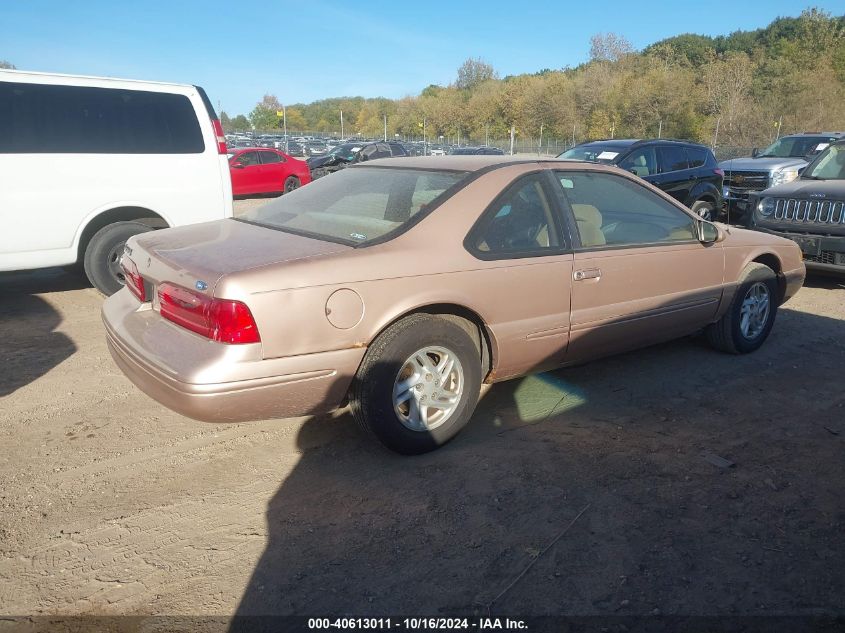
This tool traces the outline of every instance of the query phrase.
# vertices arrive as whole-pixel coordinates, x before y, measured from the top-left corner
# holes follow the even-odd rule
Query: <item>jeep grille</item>
[[[826,201],[799,199],[789,198],[791,199],[777,199],[774,214],[774,220],[798,223],[808,223],[832,225],[845,225],[845,202],[839,201]]]

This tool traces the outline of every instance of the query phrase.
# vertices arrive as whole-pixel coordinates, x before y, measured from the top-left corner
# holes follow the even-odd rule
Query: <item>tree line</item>
[[[512,125],[520,137],[550,137],[575,140],[616,137],[673,137],[720,145],[751,146],[769,143],[778,133],[845,128],[845,16],[835,16],[817,9],[807,9],[798,17],[780,17],[764,28],[715,37],[685,34],[659,41],[637,52],[624,37],[613,33],[593,35],[589,60],[574,68],[544,69],[536,73],[501,77],[482,59],[469,59],[459,68],[454,82],[448,86],[430,85],[417,95],[394,100],[385,98],[342,97],[286,105],[287,129],[339,135],[342,110],[345,135],[381,136],[386,115],[389,133],[421,138],[424,124],[428,135],[480,140],[506,137]],[[274,95],[266,95],[248,115],[222,116],[227,129],[277,130],[282,105]]]

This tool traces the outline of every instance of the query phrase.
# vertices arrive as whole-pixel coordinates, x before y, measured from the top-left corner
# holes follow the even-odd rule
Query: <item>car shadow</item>
[[[450,444],[425,456],[403,457],[386,451],[359,431],[348,413],[313,417],[301,426],[297,439],[300,460],[267,503],[267,542],[230,625],[233,631],[259,630],[274,623],[260,616],[293,614],[329,616],[559,614],[622,614],[761,613],[759,605],[777,605],[780,613],[797,613],[808,603],[819,613],[834,612],[845,578],[830,571],[844,563],[835,516],[842,520],[840,491],[845,479],[839,440],[822,429],[842,426],[836,403],[807,402],[807,419],[797,420],[784,403],[801,396],[801,388],[784,394],[783,383],[813,385],[813,393],[839,393],[845,348],[841,343],[841,321],[782,308],[769,342],[754,354],[739,357],[717,353],[688,338],[586,364],[495,384],[484,393],[469,426]],[[797,350],[820,352],[815,365],[798,370],[791,361]],[[718,467],[705,458],[715,452],[735,467]]]
[[[62,315],[39,293],[58,292],[89,287],[88,281],[80,276],[67,273],[58,268],[24,273],[0,273],[0,338],[3,342],[0,358],[0,397],[7,396],[42,376],[72,355],[76,350],[76,346],[68,336],[56,330],[62,321]]]

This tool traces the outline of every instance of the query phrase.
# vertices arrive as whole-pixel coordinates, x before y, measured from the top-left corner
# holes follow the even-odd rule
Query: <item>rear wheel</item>
[[[481,380],[480,354],[476,344],[465,330],[452,321],[426,314],[416,314],[401,320],[382,333],[369,349],[355,379],[350,402],[353,413],[363,428],[392,450],[404,454],[418,454],[434,450],[452,439],[469,421],[478,399]]]
[[[285,179],[284,185],[284,193],[288,193],[300,187],[300,180],[295,176],[290,176]]]
[[[125,283],[124,275],[120,266],[120,261],[126,241],[132,236],[152,230],[150,226],[137,222],[117,222],[100,229],[91,239],[86,248],[83,261],[85,274],[94,287],[107,296],[111,295],[118,291]]]
[[[711,202],[704,200],[699,200],[694,203],[691,209],[697,215],[701,218],[707,221],[715,221],[718,216],[715,205]]]
[[[776,275],[772,269],[762,264],[752,263],[747,266],[740,279],[740,283],[731,305],[725,315],[717,322],[707,327],[705,334],[709,343],[715,348],[725,352],[737,354],[754,352],[764,343],[774,325],[778,304],[778,287]]]

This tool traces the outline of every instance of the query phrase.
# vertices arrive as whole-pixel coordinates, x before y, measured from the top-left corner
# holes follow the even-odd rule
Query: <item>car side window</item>
[[[559,247],[559,242],[553,219],[553,214],[540,177],[535,174],[520,179],[513,185],[490,206],[471,234],[470,247],[481,254],[546,254],[543,252]]]
[[[561,185],[559,192],[566,204],[572,211],[582,247],[587,248],[610,246],[632,246],[668,242],[685,242],[697,239],[693,218],[654,192],[626,178],[606,173],[592,172],[556,171],[556,179]]]
[[[284,158],[281,155],[274,152],[265,151],[263,152],[259,152],[262,164],[272,164],[276,163],[285,162]]]
[[[356,158],[360,161],[371,160],[379,157],[377,154],[378,149],[376,144],[371,144],[363,147],[358,154]]]
[[[683,148],[679,146],[660,146],[658,150],[660,168],[660,172],[663,173],[684,170],[688,168],[686,155]]]
[[[690,168],[696,168],[701,167],[705,164],[707,157],[707,150],[703,148],[687,147],[686,152]]]
[[[253,152],[245,152],[239,155],[236,160],[246,167],[252,166],[260,164],[260,160],[257,152],[251,151]]]
[[[658,173],[655,148],[651,146],[641,148],[633,151],[619,163],[619,167],[636,175],[641,177],[653,175]]]

